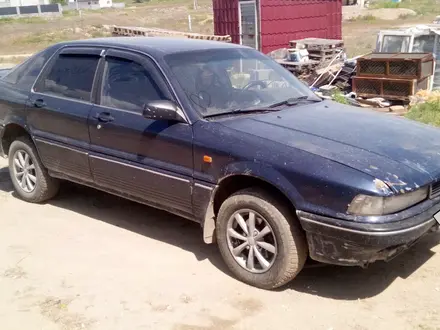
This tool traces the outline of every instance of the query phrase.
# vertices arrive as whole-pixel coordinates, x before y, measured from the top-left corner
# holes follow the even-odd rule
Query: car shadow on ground
[[[216,246],[204,244],[200,225],[176,216],[87,187],[65,182],[61,187],[60,194],[48,204],[61,208],[67,209],[97,220],[102,221],[159,241],[179,247],[193,253],[198,261],[207,259],[218,269],[231,276],[221,258]],[[290,290],[340,300],[356,300],[376,296],[386,289],[397,278],[406,279],[436,253],[430,249],[440,243],[440,235],[436,233],[425,237],[409,250],[387,263],[383,262],[377,262],[364,269],[357,267],[341,267],[316,264],[309,264],[298,276],[293,282],[277,290],[281,291]],[[6,168],[0,168],[0,191],[9,192],[14,190]]]

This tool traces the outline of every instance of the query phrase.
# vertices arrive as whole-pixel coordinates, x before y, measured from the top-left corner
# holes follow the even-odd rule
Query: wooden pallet
[[[342,50],[345,51],[345,49],[343,48],[334,48],[330,49],[314,50],[308,50],[309,54],[316,56],[324,57],[327,56],[334,56]]]
[[[227,42],[232,42],[232,38],[228,35],[224,36],[211,35],[207,35],[192,33],[188,33],[177,31],[150,28],[136,27],[131,27],[113,26],[111,30],[113,36],[134,36],[157,37],[166,37],[183,38],[194,39],[207,40]]]
[[[336,55],[337,54],[327,55],[322,55],[312,54],[308,53],[310,54],[308,55],[310,59],[313,59],[318,61],[323,62],[331,61]]]
[[[305,38],[307,39],[294,40],[290,41],[289,44],[290,48],[296,48],[298,44],[299,45],[304,45],[304,46],[309,52],[312,51],[317,51],[330,50],[338,48],[343,48],[344,44],[343,40],[328,39],[314,38]]]

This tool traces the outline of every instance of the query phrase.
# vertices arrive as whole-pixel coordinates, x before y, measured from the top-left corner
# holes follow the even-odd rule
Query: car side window
[[[26,90],[30,90],[35,81],[47,60],[55,53],[56,49],[54,48],[49,48],[31,57],[11,71],[4,79],[6,81],[18,87]]]
[[[127,110],[137,112],[142,112],[145,104],[154,100],[162,100],[166,99],[164,94],[152,76],[142,65],[132,61],[118,58],[107,57],[104,72],[104,77],[102,86],[101,101],[101,105],[118,109]]]
[[[44,75],[35,88],[37,92],[60,96],[72,99],[84,101],[90,101],[93,82],[100,57],[92,55],[63,54],[58,57],[45,75]]]

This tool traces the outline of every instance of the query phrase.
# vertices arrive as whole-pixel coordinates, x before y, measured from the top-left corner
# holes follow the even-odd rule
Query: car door
[[[88,117],[92,107],[92,90],[101,53],[103,49],[93,48],[69,47],[62,50],[51,59],[44,69],[31,92],[29,101],[31,109],[29,109],[27,120],[43,163],[48,170],[57,176],[88,182],[93,182],[88,159],[88,150],[90,143],[88,128]]]
[[[154,120],[143,117],[144,104],[154,100],[174,100],[166,81],[154,62],[146,56],[118,50],[109,50],[105,55],[105,62],[102,68],[101,83],[97,95],[98,104],[93,107],[89,119],[89,127],[91,142],[90,164],[96,184],[145,203],[191,218],[192,214],[191,197],[191,189],[193,165],[192,152],[192,129],[189,124],[162,120]]]

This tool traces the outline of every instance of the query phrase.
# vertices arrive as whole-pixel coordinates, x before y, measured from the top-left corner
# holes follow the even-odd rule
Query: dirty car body
[[[291,211],[290,225],[298,227],[308,248],[304,250],[312,259],[331,264],[364,266],[376,260],[386,260],[406,249],[424,235],[439,228],[434,216],[440,211],[440,130],[407,120],[317,99],[305,86],[274,62],[258,52],[241,46],[212,42],[151,38],[109,38],[59,44],[34,57],[0,81],[0,131],[2,151],[11,157],[10,145],[20,135],[27,134],[33,142],[44,167],[52,178],[64,179],[93,187],[165,210],[202,224],[205,242],[212,243],[223,203],[240,191],[256,187]],[[79,82],[76,91],[57,88],[63,77],[49,78],[54,66],[73,57],[91,69],[87,83],[91,92],[84,94]],[[128,69],[133,70],[131,79],[143,83],[146,71],[152,82],[146,93],[133,87],[125,92],[140,102],[127,102],[122,93],[128,83],[123,76]],[[246,254],[248,262],[242,266],[261,274],[273,264]],[[259,245],[275,253],[281,249],[282,234],[273,236],[279,241]],[[277,287],[281,282],[266,284],[245,279],[249,283],[264,287]],[[258,254],[254,240],[243,234],[249,245]],[[253,265],[254,261],[262,263],[260,268]],[[71,73],[61,66],[65,76]]]

